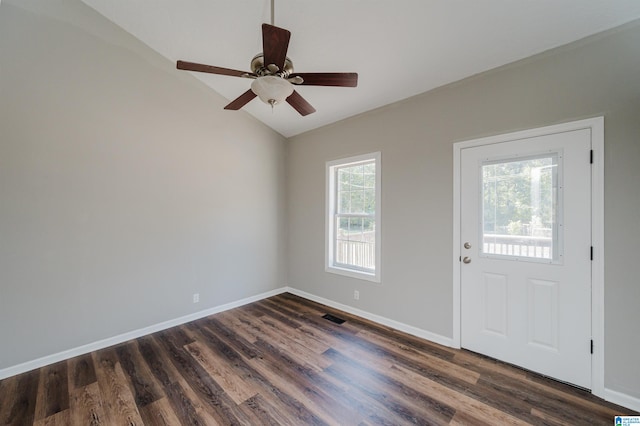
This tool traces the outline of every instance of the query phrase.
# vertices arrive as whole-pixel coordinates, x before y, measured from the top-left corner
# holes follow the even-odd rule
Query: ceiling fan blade
[[[299,85],[328,86],[351,87],[357,87],[358,77],[358,73],[294,73],[289,76],[289,78],[301,77],[304,81]]]
[[[294,90],[293,92],[286,100],[291,106],[303,116],[308,115],[316,111],[314,107],[307,102],[298,92]]]
[[[223,108],[229,110],[239,110],[245,105],[256,97],[256,94],[250,89],[244,93],[229,104]]]
[[[264,64],[267,66],[273,64],[277,66],[279,70],[283,70],[285,62],[286,55],[291,34],[288,30],[280,28],[265,23],[262,25]]]
[[[253,76],[253,74],[249,72],[207,65],[177,60],[177,69],[215,74],[231,76],[242,77]]]

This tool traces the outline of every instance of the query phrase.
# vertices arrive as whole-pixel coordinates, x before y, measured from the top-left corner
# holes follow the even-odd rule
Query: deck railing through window
[[[375,244],[373,243],[360,241],[338,240],[336,242],[336,263],[341,264],[355,266],[364,270],[375,270]]]
[[[550,237],[489,234],[488,234],[484,233],[483,253],[491,255],[502,255],[546,259],[553,259],[553,239]]]

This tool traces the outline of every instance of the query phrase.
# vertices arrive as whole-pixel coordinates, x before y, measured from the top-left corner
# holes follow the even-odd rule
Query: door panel
[[[493,333],[505,337],[507,336],[508,325],[507,306],[507,275],[491,273],[483,273],[484,291],[484,322],[484,332]]]
[[[555,134],[461,149],[461,254],[468,262],[461,262],[461,343],[463,347],[586,388],[591,388],[591,272],[590,257],[591,235],[590,165],[588,160],[591,141],[589,128]]]
[[[545,280],[533,279],[529,279],[527,283],[528,285],[528,307],[527,311],[528,315],[529,335],[528,343],[531,345],[539,345],[548,349],[558,351],[558,330],[559,326],[558,321],[558,282]]]

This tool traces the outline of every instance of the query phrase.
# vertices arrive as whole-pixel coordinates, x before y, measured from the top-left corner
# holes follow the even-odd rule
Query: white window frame
[[[380,258],[381,248],[380,240],[381,230],[381,152],[365,154],[326,162],[326,192],[325,257],[325,268],[327,272],[378,283],[381,282]],[[375,272],[364,271],[357,268],[351,268],[346,265],[336,265],[335,258],[335,244],[336,240],[335,217],[337,213],[337,181],[336,176],[338,168],[374,161],[376,166],[375,185]]]

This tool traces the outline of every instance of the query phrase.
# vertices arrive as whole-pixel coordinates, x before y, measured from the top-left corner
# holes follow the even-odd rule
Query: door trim
[[[453,326],[452,344],[457,348],[461,348],[461,273],[460,268],[461,214],[460,209],[461,185],[461,154],[463,149],[468,148],[577,130],[590,129],[593,154],[593,162],[591,170],[591,204],[593,260],[591,264],[592,289],[591,324],[593,347],[591,370],[592,394],[604,398],[604,254],[604,117],[601,116],[582,120],[493,136],[453,143],[454,172],[453,179]]]

